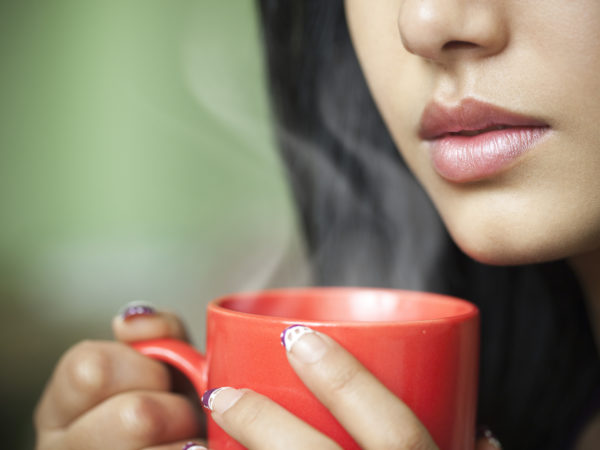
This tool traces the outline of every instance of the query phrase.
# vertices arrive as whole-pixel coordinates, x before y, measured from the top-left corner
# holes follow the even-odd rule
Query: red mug
[[[371,288],[297,288],[234,294],[212,301],[207,308],[207,336],[206,353],[202,354],[186,343],[171,339],[138,342],[132,345],[144,354],[170,364],[185,374],[192,382],[200,396],[208,389],[226,386],[251,389],[269,397],[315,428],[334,439],[345,449],[360,448],[329,412],[302,383],[289,365],[280,340],[281,331],[293,324],[301,324],[327,334],[348,350],[388,388],[408,405],[426,427],[441,450],[468,450],[474,448],[479,341],[479,316],[477,308],[467,301],[431,293]],[[243,448],[208,416],[208,439],[211,450]]]

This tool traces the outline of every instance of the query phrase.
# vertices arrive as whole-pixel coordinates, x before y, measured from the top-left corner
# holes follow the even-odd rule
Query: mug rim
[[[471,302],[461,298],[448,295],[424,291],[387,288],[356,286],[310,286],[306,287],[291,287],[243,291],[230,293],[219,297],[209,302],[206,310],[225,316],[289,324],[301,323],[316,326],[384,327],[395,326],[416,326],[464,322],[479,316],[479,308]],[[356,292],[369,292],[390,294],[397,296],[403,294],[411,301],[418,301],[418,297],[426,297],[430,300],[446,303],[460,304],[463,309],[460,313],[434,318],[421,319],[360,321],[356,320],[305,319],[283,316],[260,314],[240,311],[222,306],[223,302],[238,297],[246,297],[266,295],[287,294],[287,295],[302,291],[314,294],[320,291],[325,295],[336,293],[342,294],[349,291]]]

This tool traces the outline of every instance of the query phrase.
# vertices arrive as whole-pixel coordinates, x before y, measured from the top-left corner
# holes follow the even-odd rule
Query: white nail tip
[[[294,325],[284,330],[282,338],[282,342],[287,352],[290,352],[297,341],[307,334],[315,333],[315,331],[305,326],[299,325]]]

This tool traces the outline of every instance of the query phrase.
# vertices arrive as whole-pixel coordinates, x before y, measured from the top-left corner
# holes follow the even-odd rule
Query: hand
[[[384,386],[351,355],[332,339],[322,333],[308,332],[288,346],[287,358],[290,364],[306,385],[331,412],[363,449],[408,449],[431,450],[438,448],[424,426],[407,406]],[[246,389],[224,388],[203,399],[216,423],[244,446],[253,449],[338,449],[339,445],[266,397]],[[477,450],[497,450],[499,446],[496,441],[488,437],[477,441]]]
[[[142,449],[163,450],[181,450],[185,443],[199,433],[199,422],[196,411],[190,401],[181,395],[170,392],[171,378],[166,366],[140,354],[122,342],[163,337],[186,338],[184,329],[179,320],[172,314],[154,312],[151,308],[129,309],[126,318],[116,317],[113,323],[114,334],[121,342],[90,341],[79,343],[65,353],[59,362],[48,384],[36,409],[34,420],[37,434],[36,450],[77,450],[88,449],[135,450]]]

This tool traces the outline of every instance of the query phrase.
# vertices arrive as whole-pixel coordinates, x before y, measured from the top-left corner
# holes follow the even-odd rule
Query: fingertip
[[[310,364],[318,362],[325,354],[329,347],[328,343],[322,338],[325,336],[312,329],[302,325],[294,325],[285,329],[282,333],[280,339],[288,355],[291,355],[301,363]]]
[[[136,303],[126,305],[112,321],[113,332],[117,340],[128,343],[142,340],[162,338],[173,338],[187,341],[187,334],[184,326],[181,320],[174,314],[167,312],[156,310],[152,305]]]
[[[221,387],[219,388],[211,389],[205,392],[202,396],[202,403],[204,407],[212,412],[215,412],[219,414],[223,414],[236,403],[244,395],[250,391],[247,389],[235,389],[231,387]]]
[[[146,448],[149,450],[208,450],[206,441],[199,438],[194,440],[188,439],[186,440],[159,446]]]
[[[207,450],[207,448],[201,445],[197,442],[193,441],[190,441],[183,445],[182,450]]]
[[[145,302],[135,301],[128,303],[121,308],[120,309],[116,316],[114,316],[112,322],[113,330],[116,334],[126,327],[131,322],[157,315],[157,310],[152,304]]]
[[[145,316],[150,316],[155,315],[157,311],[155,307],[151,304],[146,302],[135,301],[127,304],[120,309],[118,316],[124,321],[128,321],[137,318]]]

